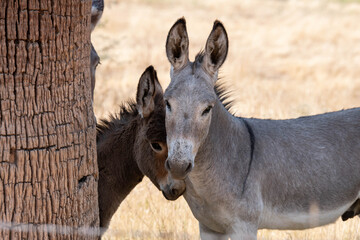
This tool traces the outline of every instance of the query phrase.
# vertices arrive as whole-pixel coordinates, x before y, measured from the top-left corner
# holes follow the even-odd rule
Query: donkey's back
[[[288,120],[269,120],[247,119],[253,131],[255,140],[253,165],[249,177],[253,177],[254,182],[261,181],[261,192],[264,209],[261,221],[261,227],[270,228],[293,228],[298,229],[321,225],[332,222],[347,211],[360,197],[360,107],[347,110]]]

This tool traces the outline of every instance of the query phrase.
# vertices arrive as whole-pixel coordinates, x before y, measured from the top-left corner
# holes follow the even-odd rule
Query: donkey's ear
[[[157,78],[157,74],[153,66],[149,66],[144,72],[140,78],[138,85],[136,99],[137,104],[136,102],[137,109],[140,115],[145,118],[149,116],[154,110],[155,106],[155,96],[158,94],[163,94],[163,91],[161,86]]]
[[[93,31],[98,22],[102,16],[103,11],[104,7],[104,0],[92,0],[91,18],[91,31]]]
[[[180,19],[175,22],[175,23],[171,28],[168,34],[166,44],[166,52],[168,59],[172,65],[175,71],[176,70],[180,69],[188,63],[189,59],[189,41],[187,32],[186,27],[186,23],[185,18],[180,18]]]
[[[215,74],[224,62],[226,58],[228,50],[228,39],[226,31],[223,25],[220,21],[216,20],[214,23],[213,28],[207,40],[205,50],[205,54],[203,63],[203,67],[211,74]]]

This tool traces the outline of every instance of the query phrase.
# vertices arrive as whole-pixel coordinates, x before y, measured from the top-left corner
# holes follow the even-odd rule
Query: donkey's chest
[[[199,192],[199,189],[195,190],[187,185],[187,189],[184,195],[185,200],[186,200],[192,212],[195,217],[200,223],[213,230],[221,233],[225,233],[232,223],[234,218],[234,212],[230,209],[232,209],[232,205],[226,201],[226,196],[219,197],[212,194],[211,195],[211,191],[205,193],[202,191]]]
[[[205,202],[198,199],[195,200],[191,197],[186,196],[186,193],[184,196],[192,212],[195,217],[200,223],[213,230],[221,233],[225,233],[228,228],[231,224],[231,220],[232,218],[226,208],[218,207],[220,206],[215,207]]]

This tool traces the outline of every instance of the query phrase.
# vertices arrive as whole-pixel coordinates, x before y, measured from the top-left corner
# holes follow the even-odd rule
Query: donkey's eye
[[[165,103],[168,110],[171,111],[171,107],[169,102],[166,100],[165,99]]]
[[[153,142],[150,144],[152,148],[155,152],[159,152],[162,151],[162,148],[159,143],[155,142]]]
[[[209,113],[212,108],[212,106],[208,106],[202,113],[202,117],[203,116]]]

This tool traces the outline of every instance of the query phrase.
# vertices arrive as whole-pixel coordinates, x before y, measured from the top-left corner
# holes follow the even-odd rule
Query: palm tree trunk
[[[60,239],[64,238],[87,239],[97,238],[96,234],[81,234],[76,228],[87,226],[97,227],[99,225],[97,187],[98,172],[96,158],[95,120],[91,100],[90,55],[90,20],[91,0],[50,0],[0,0],[0,239]],[[9,230],[5,226],[19,226]]]

